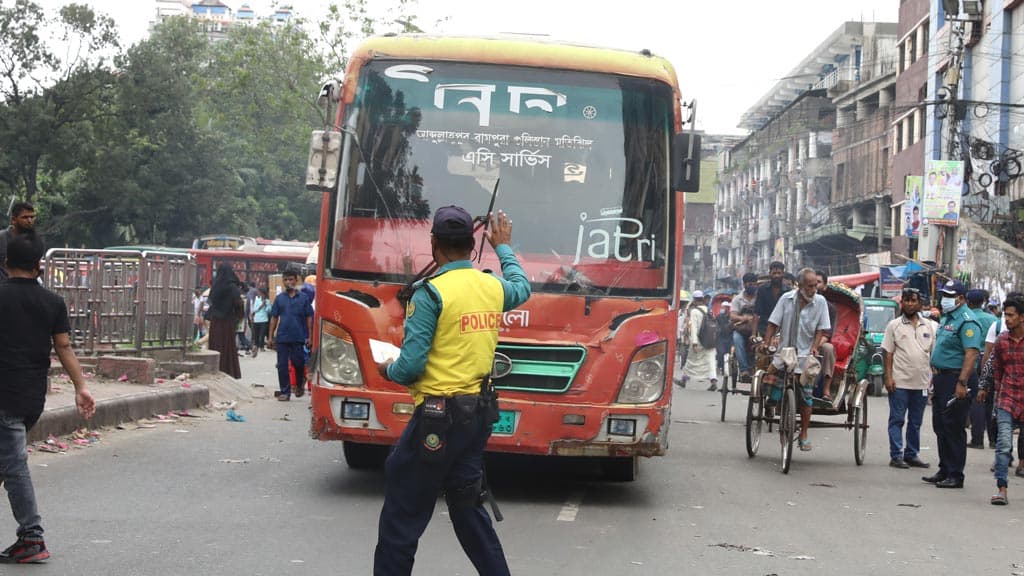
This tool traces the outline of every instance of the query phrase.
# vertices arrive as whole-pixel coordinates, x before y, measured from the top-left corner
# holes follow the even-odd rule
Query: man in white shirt
[[[710,313],[708,309],[706,295],[700,290],[693,292],[693,304],[690,308],[688,320],[688,337],[690,349],[683,370],[685,381],[689,383],[695,382],[708,383],[708,390],[713,391],[717,389],[717,376],[715,370],[715,347],[706,347],[700,340],[699,335],[701,324]],[[714,323],[714,318],[707,318],[710,322]]]
[[[920,291],[906,286],[901,293],[902,314],[888,323],[885,330],[881,347],[885,352],[885,385],[888,392],[889,412],[888,428],[890,452],[890,467],[905,469],[912,467],[927,468],[931,465],[919,459],[920,443],[920,430],[928,397],[928,390],[931,378],[930,358],[936,335],[936,325],[920,316],[921,302]],[[903,443],[903,428],[906,422],[906,444]]]

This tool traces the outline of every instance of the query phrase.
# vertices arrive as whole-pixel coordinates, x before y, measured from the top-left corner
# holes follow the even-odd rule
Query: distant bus
[[[316,243],[310,242],[273,240],[231,235],[209,235],[194,239],[192,248],[186,251],[195,257],[197,266],[197,285],[202,286],[210,286],[213,271],[223,263],[229,264],[243,282],[253,282],[262,287],[268,286],[270,275],[279,274],[289,267],[298,269],[303,277],[308,273],[306,263]]]

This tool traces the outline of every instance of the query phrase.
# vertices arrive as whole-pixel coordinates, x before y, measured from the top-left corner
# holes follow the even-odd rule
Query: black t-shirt
[[[66,305],[62,298],[39,285],[35,279],[12,278],[0,283],[0,411],[15,415],[29,417],[41,415],[45,401],[46,386],[54,335],[70,332],[69,319]]]
[[[788,291],[781,285],[776,296],[770,283],[759,287],[756,296],[755,308],[758,315],[758,332],[762,335],[766,332],[770,317],[782,295]]]

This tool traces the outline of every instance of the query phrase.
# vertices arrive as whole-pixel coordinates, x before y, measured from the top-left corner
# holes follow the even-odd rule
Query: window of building
[[[899,63],[898,61],[898,65],[897,74],[901,73],[906,70],[906,42],[899,44],[897,48]]]
[[[903,122],[901,121],[896,124],[896,130],[894,146],[897,154],[903,150],[902,142],[903,144]]]
[[[915,119],[917,114],[917,110],[913,113],[907,116],[907,122],[908,125],[906,130],[908,137],[908,144],[913,145],[917,140],[917,134],[915,128]]]
[[[908,36],[905,42],[906,50],[907,48],[909,62],[908,65],[916,62],[917,56],[917,34],[916,30]]]
[[[845,163],[839,163],[836,167],[836,181],[835,186],[837,195],[841,198],[845,188],[844,184],[845,176]]]

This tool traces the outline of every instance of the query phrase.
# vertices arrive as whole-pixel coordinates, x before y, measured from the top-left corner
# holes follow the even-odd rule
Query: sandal
[[[799,446],[800,450],[805,452],[810,451],[814,448],[813,447],[809,439],[801,439],[797,442],[799,442]]]
[[[1008,500],[1006,496],[1000,493],[997,494],[991,497],[990,502],[993,505],[1004,506],[1008,504]]]

